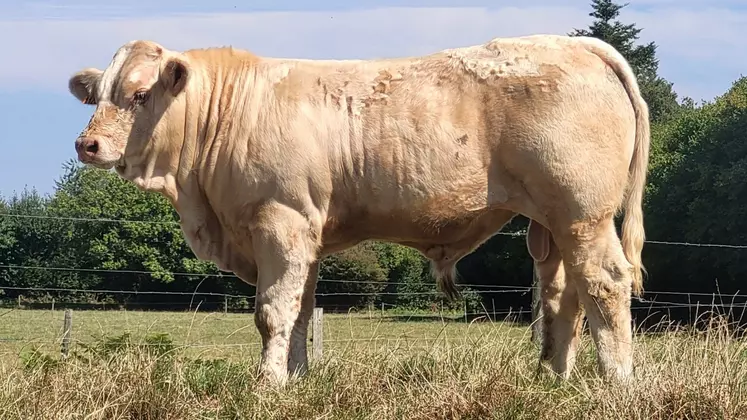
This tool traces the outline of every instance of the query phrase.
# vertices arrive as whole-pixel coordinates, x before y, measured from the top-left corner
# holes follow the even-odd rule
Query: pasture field
[[[420,318],[378,314],[324,315],[324,359],[312,366],[307,376],[277,390],[253,379],[259,352],[259,339],[251,314],[123,311],[74,311],[72,356],[62,362],[58,354],[63,311],[0,309],[0,419],[553,419],[747,419],[747,343],[732,337],[719,323],[704,332],[683,330],[654,335],[637,335],[635,346],[636,379],[630,384],[610,384],[596,376],[594,347],[587,332],[582,340],[576,371],[570,381],[561,384],[537,368],[538,349],[530,340],[529,328],[505,322],[472,322]]]

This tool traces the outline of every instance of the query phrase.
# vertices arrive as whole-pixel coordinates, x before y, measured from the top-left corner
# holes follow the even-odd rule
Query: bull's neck
[[[251,132],[256,123],[257,113],[252,113],[252,104],[259,93],[255,90],[256,69],[240,57],[233,54],[222,56],[208,56],[212,61],[206,61],[203,56],[192,59],[193,71],[185,97],[184,141],[179,160],[177,179],[181,192],[190,195],[204,195],[211,189],[210,180],[216,167],[225,168],[233,163],[222,160],[234,153],[224,153],[234,147],[236,127],[240,120],[243,134]]]

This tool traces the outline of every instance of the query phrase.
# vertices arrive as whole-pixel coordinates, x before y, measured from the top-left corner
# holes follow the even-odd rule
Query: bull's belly
[[[348,219],[343,222],[330,221],[325,226],[322,236],[323,246],[321,252],[325,255],[341,251],[363,241],[374,240],[395,243],[415,248],[431,259],[440,259],[435,254],[457,255],[467,253],[490,237],[496,234],[516,213],[510,210],[498,207],[494,208],[485,207],[477,210],[467,210],[447,215],[437,212],[392,212],[388,214],[372,215]]]

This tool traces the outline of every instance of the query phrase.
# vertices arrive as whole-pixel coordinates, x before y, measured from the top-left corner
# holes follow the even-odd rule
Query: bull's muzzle
[[[78,160],[84,163],[89,163],[95,160],[96,155],[99,150],[99,143],[97,139],[89,137],[79,137],[75,142],[75,148],[78,156]]]

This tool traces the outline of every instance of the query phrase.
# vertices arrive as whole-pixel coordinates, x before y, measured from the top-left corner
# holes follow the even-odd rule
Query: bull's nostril
[[[98,150],[98,142],[94,141],[86,145],[86,152],[92,154],[96,154]]]

